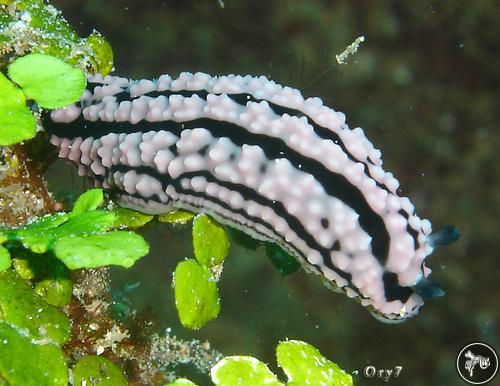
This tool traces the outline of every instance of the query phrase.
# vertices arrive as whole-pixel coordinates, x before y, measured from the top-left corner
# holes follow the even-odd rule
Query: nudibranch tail
[[[319,98],[304,98],[298,90],[281,86],[265,77],[240,76],[234,75],[213,77],[203,73],[183,73],[175,79],[163,74],[159,79],[134,81],[110,76],[89,79],[88,88],[77,103],[43,115],[43,124],[62,157],[70,159],[78,165],[80,174],[89,174],[100,185],[117,193],[123,205],[150,213],[159,213],[179,208],[208,213],[217,220],[244,231],[257,238],[275,242],[297,258],[307,270],[322,275],[329,285],[341,290],[385,320],[400,321],[416,314],[424,298],[440,292],[431,286],[426,293],[421,288],[430,272],[423,264],[439,238],[431,235],[431,223],[417,216],[409,199],[398,195],[399,184],[392,174],[383,170],[380,151],[371,144],[361,128],[349,129],[343,114],[323,105]]]

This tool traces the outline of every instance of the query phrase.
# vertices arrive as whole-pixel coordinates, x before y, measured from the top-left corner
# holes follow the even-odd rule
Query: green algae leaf
[[[276,351],[278,365],[283,369],[288,379],[287,385],[292,386],[299,386],[311,384],[322,384],[332,386],[353,386],[352,376],[344,371],[338,366],[324,357],[315,347],[305,342],[296,340],[282,341],[278,345]]]
[[[42,0],[21,0],[16,2],[16,7],[20,10],[28,11],[30,20],[29,23],[31,27],[43,30],[46,36],[46,39],[55,35],[59,41],[69,42],[78,42],[78,37],[76,34],[71,28],[68,23],[64,18],[59,10],[51,6]]]
[[[12,3],[12,5],[0,11],[0,43],[7,58],[23,52],[29,48],[32,53],[40,53],[54,56],[80,68],[95,73],[99,72],[105,75],[112,68],[112,52],[107,42],[96,32],[92,33],[88,39],[80,39],[59,11],[46,1],[42,0],[0,0],[4,2]],[[15,32],[20,29],[20,33]]]
[[[21,230],[25,230],[31,232],[37,232],[44,231],[49,229],[54,228],[66,222],[70,218],[69,214],[63,212],[59,212],[51,215],[47,215],[39,218],[35,221],[28,224],[17,230],[12,231],[9,233],[16,233]]]
[[[71,298],[73,284],[71,278],[71,274],[67,267],[58,259],[52,254],[46,254],[41,257],[37,254],[25,249],[17,249],[13,254],[13,266],[17,274],[22,278],[26,280],[31,280],[35,282],[34,290],[38,294],[48,303],[57,307],[61,307],[67,304]]]
[[[27,259],[19,257],[17,252],[13,261],[13,267],[16,273],[22,278],[26,280],[30,280],[34,278],[36,274],[35,271],[37,269],[32,267],[32,261],[28,261]],[[37,261],[41,261],[43,265],[42,259],[36,259]],[[22,252],[27,251],[23,249]]]
[[[8,249],[0,245],[0,272],[7,270],[12,265],[12,261]]]
[[[34,137],[36,133],[36,122],[34,117],[26,106],[24,93],[18,88],[0,72],[0,145],[3,146],[11,145]]]
[[[181,378],[179,379],[172,383],[166,384],[163,386],[197,386],[197,385],[189,380],[184,378]]]
[[[300,269],[301,265],[296,259],[286,252],[279,246],[273,243],[266,243],[266,252],[268,257],[272,263],[280,273],[284,276],[289,274],[295,272]]]
[[[149,250],[148,245],[141,236],[131,232],[123,231],[108,232],[110,233],[78,236],[71,236],[63,237],[55,241],[53,248],[55,255],[71,269],[88,268],[94,268],[109,265],[118,265],[127,268],[131,267],[137,260],[147,254]]]
[[[103,203],[104,197],[102,189],[91,189],[80,195],[75,203],[71,212],[70,216],[75,216],[85,212],[92,211],[96,209]]]
[[[99,73],[104,76],[108,74],[111,70],[113,66],[113,52],[111,46],[107,40],[100,34],[96,32],[91,33],[85,40],[86,45],[92,50],[94,54],[89,59],[91,63],[94,73]]]
[[[212,267],[221,264],[227,255],[229,248],[229,241],[225,231],[218,223],[205,214],[201,214],[194,218],[192,231],[194,252],[195,256],[199,263],[208,267]]]
[[[154,216],[148,215],[129,209],[117,207],[112,210],[116,218],[114,226],[116,228],[135,228],[143,226],[154,218]]]
[[[33,341],[44,343],[62,344],[67,341],[70,335],[70,323],[68,317],[58,309],[48,304],[38,295],[33,290],[25,281],[12,271],[0,272],[0,321],[8,324]]]
[[[72,293],[73,285],[72,281],[70,277],[63,277],[59,278],[48,278],[40,281],[36,283],[34,288],[35,292],[43,298],[47,303],[57,307],[62,307],[69,303],[71,299]]]
[[[0,322],[0,378],[6,381],[8,385],[39,386],[64,386],[68,385],[68,371],[64,354],[60,348],[51,344],[33,344],[29,338],[20,333],[13,327],[5,323]]]
[[[195,215],[194,213],[185,210],[179,209],[180,210],[175,210],[164,214],[158,215],[158,219],[160,222],[176,224],[184,224],[192,220]]]
[[[53,243],[60,238],[71,236],[95,234],[104,232],[112,228],[116,220],[115,216],[111,211],[94,210],[93,211],[85,212],[73,216],[66,214],[67,221],[61,223],[57,226],[52,226],[58,221],[50,222],[50,218],[46,220],[49,226],[39,226],[35,223],[20,229],[12,232],[15,239],[23,243],[25,247],[36,253],[44,253],[53,247]]]
[[[128,383],[120,368],[105,357],[92,355],[85,356],[79,361],[77,363],[73,369],[74,386],[88,386],[92,385],[107,386],[123,386],[128,385]]]
[[[264,363],[253,357],[247,356],[230,356],[224,358],[211,368],[211,377],[212,381],[215,385],[226,386],[232,386],[236,385],[243,386],[254,386],[258,385],[275,386],[284,386]],[[311,385],[318,384],[313,382]]]
[[[25,98],[24,94],[21,89],[20,89],[15,85],[0,71],[0,93],[2,106],[6,106],[10,107],[17,106],[21,106],[25,107]]]
[[[199,264],[195,259],[188,259],[178,264],[175,271],[174,279],[175,301],[181,323],[186,327],[193,329],[198,329],[217,316],[220,310],[220,304],[218,291],[216,283],[208,268]]]
[[[8,67],[8,73],[10,78],[19,85],[21,86],[24,92],[30,99],[34,99],[41,107],[48,108],[56,108],[63,107],[78,100],[82,94],[86,84],[85,76],[82,70],[73,67],[59,59],[48,55],[33,53],[17,59]]]
[[[114,224],[116,220],[116,216],[111,211],[103,210],[93,210],[70,217],[68,221],[53,230],[56,237],[70,235],[94,233],[99,233],[113,228]]]

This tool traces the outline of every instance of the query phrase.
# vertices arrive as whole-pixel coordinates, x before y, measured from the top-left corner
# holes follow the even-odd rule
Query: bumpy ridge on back
[[[76,104],[52,112],[43,119],[46,130],[52,134],[52,143],[60,148],[60,157],[68,158],[78,164],[80,173],[92,175],[100,185],[118,192],[122,205],[153,213],[165,212],[175,207],[207,212],[218,220],[239,228],[261,239],[273,240],[298,258],[306,269],[321,274],[329,284],[355,298],[386,319],[401,320],[415,314],[424,300],[411,288],[431,272],[422,264],[432,250],[429,240],[430,222],[417,216],[409,199],[398,195],[399,184],[392,174],[383,170],[380,151],[371,144],[361,128],[349,129],[345,122],[345,115],[323,105],[319,98],[304,98],[298,90],[281,86],[266,78],[234,75],[215,77],[202,73],[182,73],[176,80],[164,74],[157,80],[130,81],[119,77],[96,77],[89,80],[88,89]]]

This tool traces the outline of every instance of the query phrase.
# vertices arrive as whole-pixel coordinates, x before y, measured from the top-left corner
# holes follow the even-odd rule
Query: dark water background
[[[404,366],[399,379],[389,381],[389,385],[462,385],[455,369],[455,358],[461,347],[471,341],[481,340],[500,348],[498,327],[500,303],[499,245],[500,191],[499,121],[500,57],[499,43],[500,9],[494,0],[456,1],[257,1],[224,0],[224,10],[216,0],[188,1],[52,0],[83,36],[95,28],[105,35],[114,47],[116,74],[133,78],[152,78],[164,73],[175,75],[182,71],[202,71],[214,74],[264,74],[278,82],[301,89],[306,96],[320,96],[326,104],[346,113],[350,127],[360,126],[382,152],[386,170],[392,171],[401,182],[402,193],[412,199],[420,216],[431,219],[435,228],[452,223],[460,228],[463,237],[454,245],[435,252],[428,261],[434,279],[442,283],[447,296],[427,303],[416,318],[399,325],[385,325],[372,318],[366,310],[343,295],[331,293],[314,276],[299,272],[282,279],[261,250],[253,251],[234,246],[227,261],[220,286],[222,301],[221,316],[196,333],[179,327],[170,287],[171,273],[179,259],[192,254],[189,226],[177,229],[162,224],[144,231],[153,251],[133,269],[115,271],[114,287],[139,281],[142,285],[130,295],[136,308],[150,307],[163,327],[172,327],[175,334],[186,339],[208,340],[224,354],[251,354],[275,367],[274,348],[278,341],[290,337],[310,342],[349,372],[370,365],[382,369]],[[335,65],[335,56],[359,35],[367,37],[359,52],[343,66]],[[358,378],[356,385],[384,384],[382,380]],[[65,190],[77,189],[81,181],[77,179]]]

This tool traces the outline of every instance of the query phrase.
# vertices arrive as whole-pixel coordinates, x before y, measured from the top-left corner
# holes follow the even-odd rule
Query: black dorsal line
[[[213,202],[230,211],[237,213],[255,223],[265,225],[268,229],[272,229],[272,226],[261,219],[249,216],[243,209],[236,209],[221,200],[200,192],[195,192],[191,189],[183,188],[180,182],[184,179],[191,179],[195,177],[204,177],[209,182],[213,182],[226,189],[237,192],[247,201],[253,201],[262,206],[271,208],[277,216],[284,219],[297,236],[307,244],[309,248],[316,250],[321,254],[324,260],[331,260],[330,255],[330,250],[321,246],[305,228],[299,219],[287,212],[283,204],[279,201],[274,201],[260,195],[254,190],[242,184],[238,184],[227,181],[222,181],[218,179],[208,171],[197,171],[184,173],[174,179],[158,172],[154,169],[146,166],[135,168],[123,165],[119,165],[111,168],[111,172],[118,171],[125,173],[133,169],[138,174],[146,174],[160,181],[164,191],[169,184],[173,186],[178,193],[183,193],[204,198],[208,201]],[[333,266],[335,272],[346,279],[350,279],[349,274]],[[275,231],[271,232],[276,235]]]
[[[314,120],[303,112],[292,108],[279,105],[266,99],[259,99],[248,93],[213,93],[206,90],[179,90],[177,91],[165,90],[163,91],[153,91],[132,97],[128,91],[121,92],[114,95],[117,103],[124,101],[136,99],[142,96],[147,96],[153,98],[161,96],[168,98],[173,95],[178,95],[189,98],[195,95],[206,101],[209,94],[220,96],[221,95],[226,95],[235,102],[241,106],[245,106],[250,102],[260,103],[264,101],[268,103],[272,111],[276,114],[280,116],[287,114],[296,117],[305,117],[308,123],[313,129],[316,134],[321,138],[331,140],[340,147],[345,154],[353,161],[357,162],[361,162],[350,153],[337,133],[330,129],[317,124]]]
[[[85,138],[90,136],[98,138],[110,133],[128,133],[166,130],[179,136],[184,129],[205,128],[215,137],[226,137],[239,147],[245,144],[260,146],[269,160],[287,158],[295,168],[315,177],[329,195],[337,198],[355,211],[359,216],[358,220],[361,227],[372,239],[372,252],[379,262],[384,266],[388,256],[390,238],[382,218],[372,210],[360,190],[352,184],[341,174],[330,171],[321,162],[303,155],[287,146],[282,139],[261,134],[251,133],[244,128],[232,123],[206,118],[201,118],[189,121],[181,122],[172,121],[150,122],[143,121],[139,124],[125,122],[87,121],[80,115],[77,119],[69,123],[55,123],[45,116],[43,123],[49,133],[62,137],[71,138],[81,137]]]
[[[325,265],[335,272],[341,277],[348,281],[350,287],[355,290],[356,288],[351,281],[352,278],[350,274],[339,269],[332,264],[329,249],[322,247],[304,227],[298,218],[288,213],[281,202],[270,200],[260,195],[250,188],[244,185],[219,180],[208,171],[200,171],[184,173],[174,179],[167,176],[150,167],[144,166],[137,168],[130,167],[126,165],[115,165],[109,169],[107,174],[111,175],[115,172],[120,172],[124,174],[132,170],[139,174],[145,174],[161,182],[163,192],[168,185],[172,185],[178,193],[205,199],[231,212],[234,212],[256,224],[263,226],[275,237],[275,241],[281,244],[290,244],[284,240],[282,236],[276,233],[271,225],[260,218],[250,215],[242,209],[237,209],[232,207],[226,202],[206,194],[182,187],[181,181],[184,179],[191,179],[195,177],[204,177],[208,182],[212,182],[231,191],[236,191],[247,201],[253,201],[263,206],[272,208],[276,215],[284,219],[301,240],[303,240],[310,249],[316,250],[322,255]],[[307,257],[293,246],[295,253],[308,264]],[[120,193],[143,199],[146,199],[138,194],[129,195],[129,193],[120,190]],[[218,213],[218,215],[224,218],[230,223],[235,223],[235,220]],[[162,203],[158,196],[155,202]],[[270,236],[262,234],[267,238]]]
[[[348,150],[338,134],[332,130],[318,124],[310,117],[302,111],[280,105],[265,99],[258,99],[248,93],[239,93],[235,94],[225,93],[211,93],[206,90],[183,90],[173,91],[169,90],[159,91],[153,91],[132,97],[129,91],[125,90],[114,95],[117,103],[133,100],[143,96],[154,98],[161,96],[168,98],[173,95],[178,95],[189,98],[195,95],[206,101],[209,94],[216,95],[226,95],[241,106],[246,106],[248,102],[252,102],[259,103],[265,100],[271,109],[276,115],[281,116],[285,114],[296,117],[305,117],[308,123],[313,129],[316,134],[320,138],[333,141],[348,157],[351,161],[364,163],[364,172],[375,181],[377,186],[385,191],[390,192],[388,187],[376,180],[372,177],[366,162],[358,159]],[[88,104],[81,106],[81,102],[77,102],[79,107],[86,107],[89,105],[97,104],[102,101],[96,100]],[[86,87],[93,93],[96,86],[101,84],[92,83]],[[369,159],[367,163],[374,164]]]

